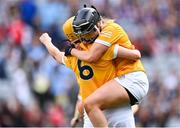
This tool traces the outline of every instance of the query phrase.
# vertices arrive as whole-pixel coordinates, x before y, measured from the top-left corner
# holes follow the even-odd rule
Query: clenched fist
[[[51,42],[51,37],[47,34],[49,33],[44,33],[39,37],[41,38],[39,38],[42,43]]]

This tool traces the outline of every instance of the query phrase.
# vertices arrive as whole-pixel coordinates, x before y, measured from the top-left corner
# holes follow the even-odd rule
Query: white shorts
[[[124,76],[114,78],[117,82],[129,91],[138,101],[139,102],[143,101],[142,100],[147,94],[149,87],[149,83],[147,77],[147,76],[144,72],[140,71],[136,72],[134,72],[123,75]]]
[[[105,115],[107,120],[108,120],[108,126],[111,127],[117,128],[118,127],[131,128],[135,128],[135,125],[134,116],[130,105],[125,105],[117,108],[109,109],[103,111]],[[84,113],[84,126],[82,127],[86,128],[90,128],[93,127],[93,126],[91,122],[86,113],[85,111]]]

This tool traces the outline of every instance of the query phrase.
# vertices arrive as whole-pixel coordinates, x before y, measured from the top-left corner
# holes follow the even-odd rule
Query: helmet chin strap
[[[76,39],[70,43],[75,44],[76,44],[80,42],[80,40],[78,39]]]
[[[94,42],[98,36],[98,34],[95,38],[89,39],[88,40],[84,39],[83,38],[83,42],[87,43],[85,44],[90,44],[94,43]]]
[[[82,37],[81,39],[81,35],[76,35],[81,43],[82,41],[83,43]]]

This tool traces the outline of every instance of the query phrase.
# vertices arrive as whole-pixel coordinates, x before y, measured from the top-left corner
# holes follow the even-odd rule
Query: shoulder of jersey
[[[122,28],[120,25],[114,22],[109,23],[107,26],[105,26],[101,32],[101,36],[108,37],[106,38],[111,38],[113,33],[116,32],[120,32]]]
[[[110,28],[108,29],[122,29],[122,28],[119,24],[115,22],[112,22],[108,25],[106,26]]]

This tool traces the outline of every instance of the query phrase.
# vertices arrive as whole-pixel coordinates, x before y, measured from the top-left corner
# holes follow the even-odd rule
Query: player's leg
[[[138,109],[138,105],[135,105],[131,106],[127,104],[128,105],[123,105],[120,107],[110,109],[106,109],[102,112],[104,113],[106,117],[108,122],[108,126],[111,127],[118,127],[131,128],[135,128],[135,126],[134,115],[133,115]],[[83,118],[84,120],[83,127],[85,128],[89,127],[93,127],[93,126],[87,114],[84,109],[84,114]],[[83,103],[79,104],[79,108],[82,114],[83,112],[83,104],[81,104]]]
[[[85,101],[84,106],[89,117],[91,121],[95,127],[108,127],[108,123],[102,111],[100,110],[109,109],[107,108],[118,107],[116,106],[128,104],[130,103],[130,100],[127,91],[121,86],[120,86],[118,82],[114,80],[112,80],[106,83],[89,96]]]
[[[141,72],[134,72],[136,73],[131,73],[123,77],[121,77],[117,80],[112,80],[106,83],[98,89],[92,94],[87,98],[84,104],[86,110],[94,126],[107,126],[107,121],[104,115],[101,110],[119,106],[120,105],[128,104],[132,103],[131,104],[141,101],[143,97],[147,94],[148,87],[149,87],[147,78],[145,74]]]
[[[134,104],[136,105],[131,106],[131,108],[133,112],[133,114],[136,114],[139,109],[139,105],[138,104]]]

